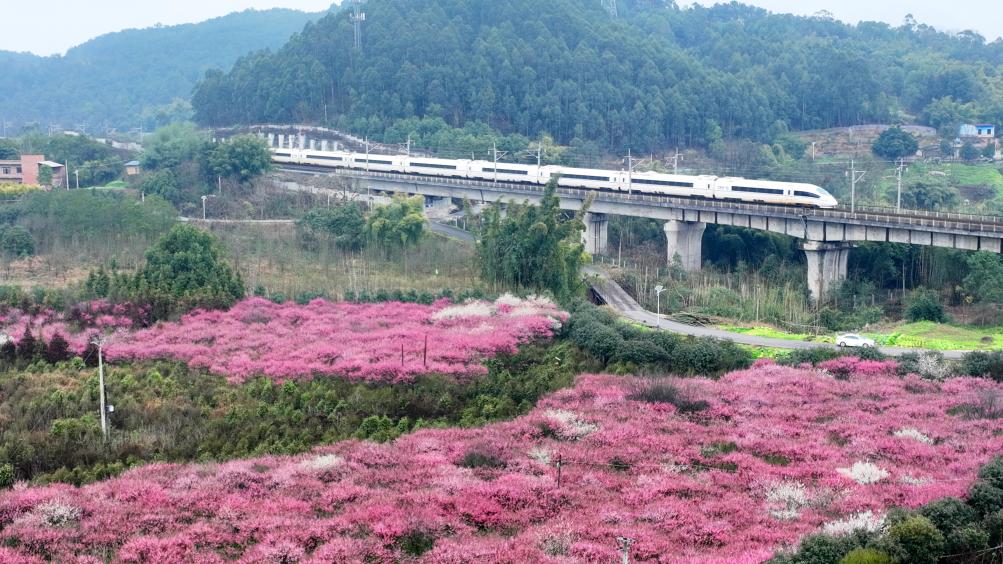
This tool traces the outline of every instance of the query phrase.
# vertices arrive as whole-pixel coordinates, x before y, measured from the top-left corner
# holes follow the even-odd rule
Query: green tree
[[[980,152],[971,141],[966,141],[961,147],[959,156],[962,160],[970,162],[975,160],[979,158]]]
[[[943,308],[935,291],[924,288],[918,288],[909,295],[906,301],[906,316],[908,320],[913,322],[924,321],[945,322],[946,318]]]
[[[245,183],[262,174],[271,168],[271,154],[265,141],[253,135],[239,135],[219,143],[208,152],[208,165],[213,174],[234,180],[240,183]]]
[[[182,193],[178,185],[176,174],[172,169],[166,168],[147,174],[140,183],[140,189],[146,194],[155,195],[159,196],[176,205],[181,201]]]
[[[874,142],[872,146],[872,150],[875,155],[891,160],[894,160],[915,154],[919,148],[918,142],[914,136],[903,130],[900,127],[897,126],[884,130]]]
[[[33,255],[35,254],[35,242],[30,232],[26,229],[20,226],[11,226],[3,229],[0,235],[0,248],[7,257],[20,258]]]
[[[941,180],[930,177],[924,177],[910,181],[903,187],[902,196],[903,206],[913,209],[930,210],[935,210],[949,208],[958,204],[960,197],[957,190],[949,186]]]
[[[365,233],[372,241],[383,249],[404,251],[418,244],[424,234],[425,218],[423,213],[424,201],[421,196],[407,198],[398,196],[388,205],[376,207],[370,214],[365,223]]]
[[[979,302],[997,304],[1003,304],[1003,261],[996,253],[982,252],[976,252],[968,255],[966,259],[968,274],[964,279],[964,286]]]
[[[176,123],[157,129],[154,134],[144,141],[144,150],[140,159],[143,169],[150,171],[166,168],[177,168],[187,162],[196,162],[209,147],[209,141],[205,133],[197,129],[193,123]]]
[[[219,244],[211,235],[189,225],[177,225],[146,252],[146,262],[136,276],[134,284],[137,292],[151,301],[158,317],[162,317],[180,308],[201,307],[219,308],[228,307],[244,296],[245,290],[241,279],[224,260]]]
[[[557,179],[547,185],[540,205],[509,205],[506,217],[502,219],[500,204],[493,205],[484,212],[484,227],[477,245],[477,255],[482,276],[486,281],[539,290],[549,290],[561,299],[572,296],[580,287],[579,272],[585,258],[579,234],[585,227],[579,218],[565,219],[556,191]]]
[[[52,168],[47,165],[39,165],[39,172],[38,176],[39,184],[43,186],[51,186],[53,181],[53,172]]]
[[[13,140],[7,139],[0,139],[0,160],[17,160],[20,156],[20,152],[18,146]]]
[[[322,240],[331,241],[340,249],[348,251],[356,251],[362,248],[365,242],[366,219],[358,205],[352,204],[348,204],[325,208],[320,208],[308,211],[297,223],[298,233],[302,242],[309,247],[314,247]]]

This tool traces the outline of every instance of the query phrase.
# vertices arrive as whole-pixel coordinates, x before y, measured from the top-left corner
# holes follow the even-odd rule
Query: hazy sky
[[[30,10],[32,17],[18,17],[15,25],[4,26],[0,38],[0,50],[25,51],[46,55],[64,52],[70,47],[102,34],[129,28],[148,27],[158,23],[167,25],[200,21],[248,8],[286,7],[309,11],[319,11],[328,8],[334,0],[32,0],[0,0],[0,13],[12,14]],[[879,20],[899,25],[907,13],[911,13],[920,21],[941,29],[955,31],[974,29],[993,41],[1003,32],[998,22],[1003,22],[1003,3],[998,0],[968,0],[960,4],[939,0],[743,0],[749,3],[775,11],[810,15],[824,8],[845,21]],[[697,0],[704,4],[713,4],[715,0]],[[684,0],[679,4],[690,4]]]

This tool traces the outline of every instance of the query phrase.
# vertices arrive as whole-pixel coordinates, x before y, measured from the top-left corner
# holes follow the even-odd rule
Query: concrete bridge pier
[[[670,220],[663,227],[666,236],[668,261],[672,263],[678,253],[683,269],[688,272],[699,271],[702,263],[702,237],[706,228],[706,223]]]
[[[426,217],[431,219],[448,217],[451,210],[451,198],[428,196],[424,196],[424,212]]]
[[[592,255],[604,254],[608,246],[608,219],[607,214],[587,212],[583,218],[585,226],[585,230],[582,234],[582,241],[585,247],[585,251]]]
[[[829,242],[807,241],[800,245],[807,258],[808,284],[812,298],[816,303],[825,300],[828,293],[836,287],[838,283],[846,279],[848,254],[853,245],[843,242]]]

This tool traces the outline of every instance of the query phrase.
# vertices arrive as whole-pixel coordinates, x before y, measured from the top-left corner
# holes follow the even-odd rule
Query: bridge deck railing
[[[560,187],[555,192],[563,196],[584,200],[593,195],[597,199],[627,203],[642,203],[664,207],[681,207],[693,209],[721,210],[730,213],[746,211],[753,214],[786,217],[805,220],[809,218],[858,221],[893,224],[909,227],[921,227],[960,230],[985,233],[1003,233],[1003,217],[919,210],[903,210],[898,214],[891,208],[866,207],[858,206],[855,212],[842,206],[834,209],[806,208],[714,200],[701,200],[644,194],[629,194]],[[334,169],[334,173],[344,176],[360,178],[373,177],[436,185],[453,185],[537,195],[544,193],[545,187],[535,185],[453,178],[416,176],[398,173],[372,171],[368,172],[346,169]]]

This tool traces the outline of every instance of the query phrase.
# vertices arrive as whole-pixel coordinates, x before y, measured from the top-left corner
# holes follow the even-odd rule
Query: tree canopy
[[[580,218],[565,219],[556,194],[556,179],[547,184],[540,206],[510,204],[503,219],[499,203],[489,207],[483,214],[484,225],[477,247],[477,255],[482,276],[486,281],[551,292],[559,298],[568,298],[580,287],[579,272],[584,260],[584,250],[579,236],[584,227]]]
[[[803,17],[776,14],[737,3],[681,8],[673,2],[623,2],[620,17],[613,20],[598,2],[587,0],[415,1],[369,0],[363,50],[355,50],[350,20],[334,13],[308,26],[276,53],[257,52],[240,59],[230,72],[210,71],[192,95],[196,118],[206,125],[323,121],[373,137],[388,133],[396,121],[414,116],[440,119],[454,128],[481,122],[504,133],[536,138],[546,133],[562,144],[591,139],[606,148],[639,150],[676,145],[706,146],[725,136],[772,142],[771,127],[777,123],[799,130],[888,121],[905,111],[919,116],[927,106],[947,98],[967,104],[986,119],[1003,115],[998,87],[983,85],[982,69],[1003,65],[1003,46],[972,34],[950,35],[913,22],[897,27],[867,21],[853,27],[825,16]]]
[[[872,145],[872,150],[875,155],[891,160],[896,160],[908,156],[914,155],[920,147],[916,138],[908,132],[904,131],[901,127],[896,126],[885,130],[877,138]]]
[[[221,248],[215,239],[209,234],[189,225],[175,225],[171,230],[146,252],[146,263],[136,275],[135,288],[139,295],[148,297],[159,316],[179,308],[202,307],[228,307],[244,296],[244,288],[242,280],[223,259]]]
[[[376,207],[369,215],[365,224],[365,233],[375,243],[386,250],[400,250],[405,251],[410,247],[417,245],[424,233],[425,220],[423,207],[424,203],[423,197],[419,196],[408,198],[396,196],[391,204]]]
[[[187,100],[194,85],[208,68],[226,69],[241,56],[253,51],[279,47],[308,22],[320,15],[291,10],[276,9],[264,11],[249,10],[195,24],[134,29],[103,35],[70,49],[66,54],[47,57],[0,51],[0,66],[5,72],[4,94],[0,98],[0,114],[10,123],[62,123],[64,128],[84,124],[90,132],[106,125],[126,131],[142,126],[148,131],[171,122],[190,120],[191,108]]]

